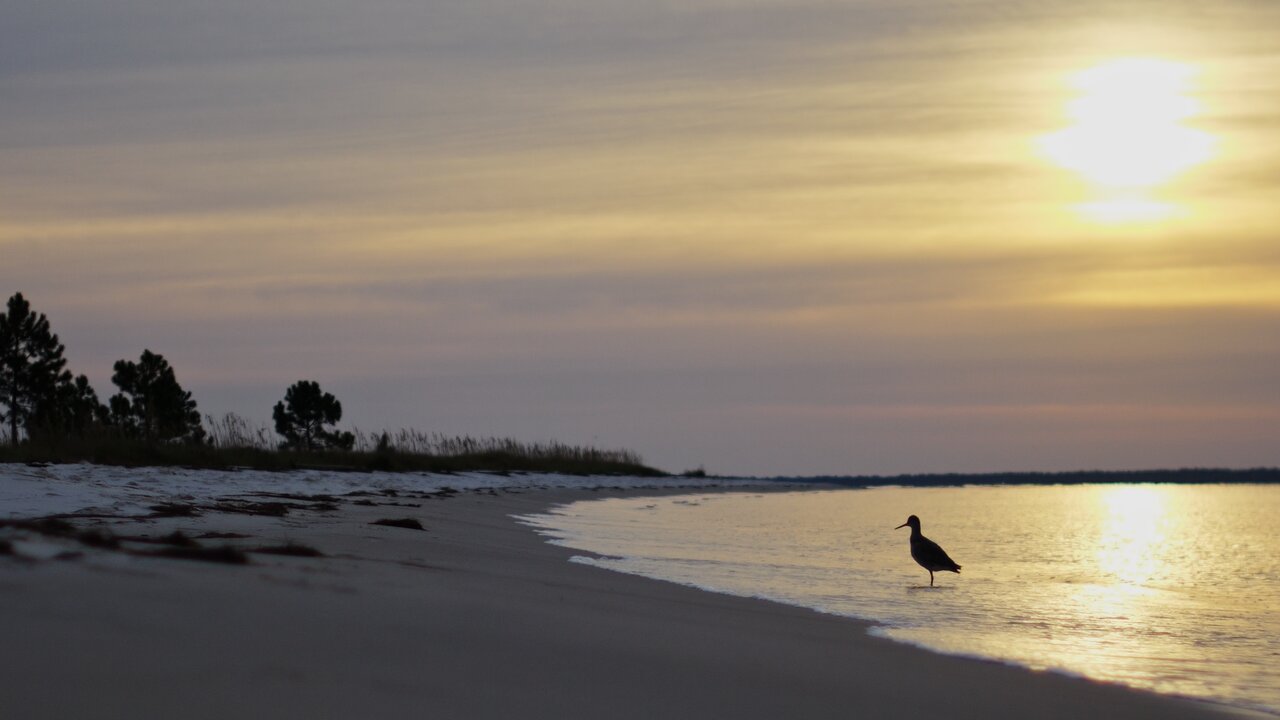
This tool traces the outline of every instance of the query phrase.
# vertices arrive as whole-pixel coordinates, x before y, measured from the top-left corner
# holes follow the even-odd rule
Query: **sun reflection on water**
[[[1280,608],[1273,599],[1280,566],[1272,520],[1280,513],[1280,486],[1104,485],[1086,486],[898,488],[712,497],[689,500],[641,498],[588,504],[612,529],[607,535],[575,518],[558,518],[572,546],[613,558],[593,563],[736,594],[771,598],[879,622],[877,634],[943,651],[1010,660],[1034,669],[1054,669],[1161,692],[1280,709],[1280,676],[1272,639],[1280,634]],[[910,560],[904,536],[889,529],[910,511],[925,520],[925,531],[964,565],[963,575],[943,577],[943,588],[920,590],[920,569]],[[595,538],[573,531],[575,524]]]
[[[1162,489],[1151,487],[1132,486],[1106,489],[1100,498],[1106,510],[1106,517],[1097,548],[1097,557],[1100,570],[1122,583],[1139,585],[1149,582],[1163,565],[1168,497]]]

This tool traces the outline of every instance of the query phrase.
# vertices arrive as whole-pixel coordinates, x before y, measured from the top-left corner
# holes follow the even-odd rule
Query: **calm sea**
[[[738,595],[762,597],[876,622],[878,634],[943,652],[995,658],[1039,669],[1052,669],[1165,693],[1218,701],[1280,714],[1280,540],[1274,526],[1280,519],[1280,485],[1077,485],[1023,487],[887,488],[754,494],[742,493],[584,501],[527,520],[562,544],[606,557],[581,562]],[[962,574],[937,573],[937,588],[928,588],[928,574],[909,558],[909,528],[895,530],[911,513],[921,517],[923,534],[941,544],[963,568]]]

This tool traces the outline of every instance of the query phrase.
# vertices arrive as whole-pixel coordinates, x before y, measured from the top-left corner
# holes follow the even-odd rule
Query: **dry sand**
[[[295,511],[282,518],[220,513],[143,522],[97,521],[116,534],[235,532],[252,536],[230,542],[246,547],[290,541],[313,546],[327,557],[301,558],[254,554],[250,566],[128,556],[120,552],[79,548],[79,559],[31,561],[0,557],[0,718],[14,718],[521,718],[1160,718],[1224,717],[1218,708],[993,663],[946,657],[871,637],[858,622],[762,601],[734,598],[566,562],[572,552],[549,544],[509,516],[539,512],[554,503],[602,496],[588,491],[543,490],[518,493],[462,493],[449,499],[410,500],[422,507],[341,505],[339,511]],[[414,517],[426,532],[368,524],[386,517]]]

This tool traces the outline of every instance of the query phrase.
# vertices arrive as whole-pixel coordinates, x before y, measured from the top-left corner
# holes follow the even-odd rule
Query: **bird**
[[[905,523],[894,528],[911,527],[910,546],[911,556],[916,562],[930,572],[930,587],[934,586],[934,571],[948,571],[959,573],[961,566],[953,561],[939,545],[921,534],[919,517],[911,514]]]

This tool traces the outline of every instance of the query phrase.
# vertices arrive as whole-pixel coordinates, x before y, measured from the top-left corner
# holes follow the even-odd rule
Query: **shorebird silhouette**
[[[962,566],[955,563],[939,545],[921,534],[919,517],[911,514],[906,522],[894,529],[910,526],[911,530],[910,543],[911,557],[930,573],[930,587],[934,587],[934,579],[933,575],[935,571],[948,571],[959,573]]]

